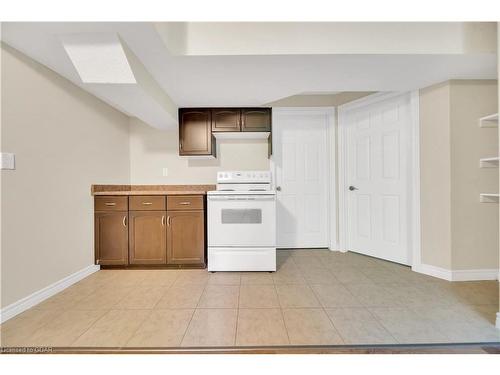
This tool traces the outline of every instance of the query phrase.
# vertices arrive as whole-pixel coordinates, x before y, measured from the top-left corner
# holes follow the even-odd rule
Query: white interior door
[[[408,241],[410,217],[409,187],[410,173],[411,97],[409,93],[370,104],[363,105],[341,111],[341,122],[346,132],[345,144],[346,168],[346,187],[348,227],[348,250],[404,264],[411,264],[411,248]]]
[[[309,110],[285,110],[275,111],[273,118],[273,159],[275,167],[277,194],[277,247],[284,248],[309,248],[328,247],[328,172],[328,130],[331,113],[329,109]]]

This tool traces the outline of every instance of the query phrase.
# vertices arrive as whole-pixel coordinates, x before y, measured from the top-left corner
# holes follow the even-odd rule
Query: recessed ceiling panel
[[[80,77],[83,83],[122,84],[136,84],[135,78],[117,34],[113,33],[80,33],[78,34],[68,34],[59,36],[68,55]]]

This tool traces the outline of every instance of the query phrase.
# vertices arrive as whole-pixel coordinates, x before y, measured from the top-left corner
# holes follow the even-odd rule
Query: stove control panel
[[[271,181],[271,171],[222,171],[217,173],[217,183],[221,184],[226,183],[265,183],[269,184]]]

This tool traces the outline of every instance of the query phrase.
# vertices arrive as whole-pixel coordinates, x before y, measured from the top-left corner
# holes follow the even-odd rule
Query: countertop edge
[[[152,195],[206,195],[207,191],[182,191],[176,190],[174,191],[101,191],[92,193],[93,196],[126,196],[145,195],[143,196]]]

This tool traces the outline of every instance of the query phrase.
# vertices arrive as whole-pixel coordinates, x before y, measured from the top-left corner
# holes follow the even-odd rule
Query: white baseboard
[[[451,270],[439,267],[426,264],[419,264],[411,267],[413,271],[417,272],[442,279],[450,281],[471,281],[494,280],[499,280],[499,269],[486,269],[464,270]]]
[[[440,267],[424,264],[420,264],[412,266],[412,270],[416,272],[431,276],[442,279],[450,281],[452,281],[452,271]]]
[[[480,269],[478,270],[456,270],[452,271],[452,281],[469,281],[490,280],[498,280],[499,276],[499,269]]]
[[[500,329],[500,312],[497,312],[496,317],[496,328],[499,329]]]
[[[335,248],[329,248],[330,251],[335,252],[345,252],[337,247],[333,247]]]
[[[30,295],[7,306],[0,311],[0,322],[3,323],[15,316],[36,305],[67,288],[77,282],[100,269],[100,265],[91,265],[52,284],[42,289],[35,292]]]

